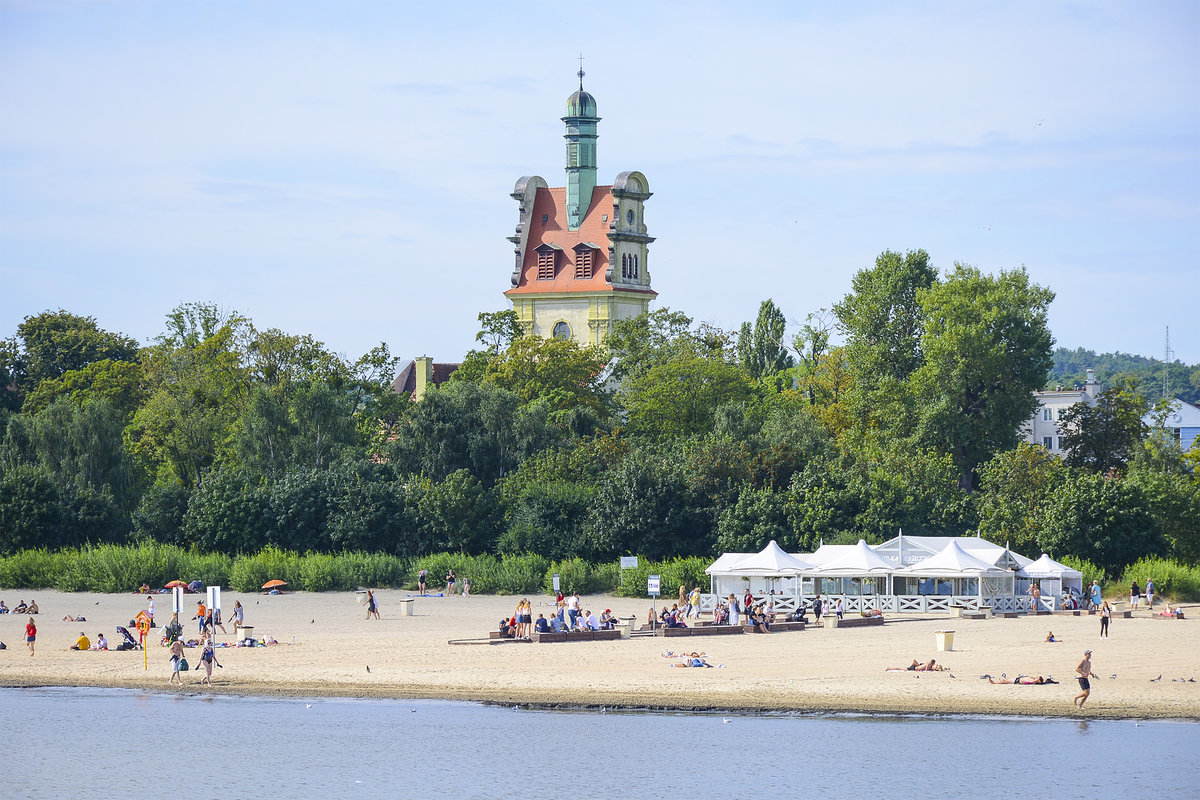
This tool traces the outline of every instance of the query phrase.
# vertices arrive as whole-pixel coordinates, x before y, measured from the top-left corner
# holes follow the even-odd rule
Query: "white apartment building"
[[[1070,388],[1057,386],[1054,390],[1034,392],[1040,406],[1033,417],[1023,428],[1024,440],[1029,443],[1042,445],[1045,449],[1061,458],[1066,455],[1062,447],[1061,434],[1059,423],[1068,408],[1074,404],[1082,402],[1094,405],[1101,389],[1094,377],[1094,370],[1088,369],[1086,373],[1086,381],[1083,385]]]

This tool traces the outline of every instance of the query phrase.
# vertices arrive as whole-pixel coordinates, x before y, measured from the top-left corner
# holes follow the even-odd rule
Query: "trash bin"
[[[619,631],[622,639],[627,639],[631,638],[631,624],[627,622],[619,622],[614,625],[614,629]]]
[[[239,627],[238,631],[239,641],[243,641],[247,639],[254,640],[254,626],[246,626],[244,625]]]
[[[936,649],[939,651],[952,651],[955,631],[951,630],[941,630],[936,632]]]
[[[834,615],[829,615],[822,617],[822,626],[827,629],[838,628],[839,619]]]
[[[400,607],[399,616],[413,616],[413,605],[415,600],[411,598],[399,600]]]

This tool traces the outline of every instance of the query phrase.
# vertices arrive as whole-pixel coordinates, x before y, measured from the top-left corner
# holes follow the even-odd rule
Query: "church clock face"
[[[627,211],[626,218],[629,225],[633,225],[635,217],[634,213],[632,209]]]

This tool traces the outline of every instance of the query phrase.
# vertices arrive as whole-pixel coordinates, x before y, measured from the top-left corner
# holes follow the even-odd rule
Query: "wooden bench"
[[[1079,609],[1061,609],[1054,612],[1052,612],[1056,615],[1063,616],[1074,616],[1079,617],[1083,612]]]
[[[806,622],[788,622],[781,621],[770,624],[770,632],[803,631],[806,626]],[[737,626],[747,633],[755,633],[755,626],[751,624]]]
[[[589,631],[553,632],[541,633],[534,631],[531,636],[532,641],[539,643],[574,642],[580,641],[617,640],[621,639],[621,632],[617,630],[600,630],[596,631]]]
[[[742,626],[714,625],[680,628],[659,627],[655,631],[655,635],[665,637],[698,636],[727,635],[744,633]]]
[[[988,613],[981,611],[964,611],[961,615],[963,619],[978,620],[983,620],[988,618]]]
[[[867,617],[858,616],[854,617],[844,617],[836,623],[838,628],[847,627],[862,627],[880,625],[884,625],[884,617],[880,616],[875,616]]]

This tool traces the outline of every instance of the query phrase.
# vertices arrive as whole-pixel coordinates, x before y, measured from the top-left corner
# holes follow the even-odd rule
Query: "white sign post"
[[[650,597],[655,598],[659,596],[660,592],[660,575],[649,575],[647,579],[647,592]],[[651,619],[651,629],[654,630],[657,615],[652,612]],[[654,601],[652,600],[651,611],[654,612]]]
[[[215,626],[221,622],[220,616],[221,596],[221,586],[208,586],[207,593],[208,607],[213,619],[214,627],[214,641],[215,639]]]
[[[552,575],[553,589],[556,594],[560,591],[560,577],[559,573],[553,573]]]
[[[177,586],[172,589],[172,609],[173,613],[178,614],[182,612],[184,588],[179,586]]]

